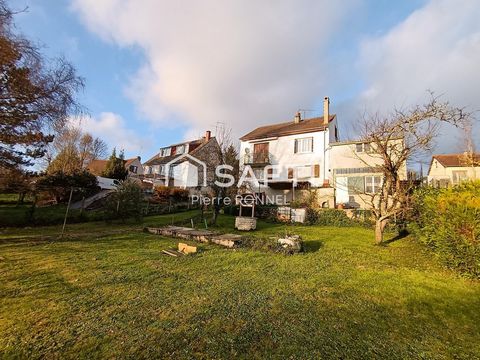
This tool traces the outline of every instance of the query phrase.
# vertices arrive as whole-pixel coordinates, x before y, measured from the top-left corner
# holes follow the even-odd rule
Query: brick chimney
[[[328,125],[329,121],[329,115],[330,117],[329,110],[329,106],[330,102],[329,97],[325,97],[324,99],[323,114],[324,121],[324,125]]]
[[[211,131],[209,130],[207,130],[205,134],[205,141],[208,142],[211,138]]]
[[[295,115],[294,119],[294,123],[296,124],[300,123],[302,119],[301,118],[301,114],[299,110]]]

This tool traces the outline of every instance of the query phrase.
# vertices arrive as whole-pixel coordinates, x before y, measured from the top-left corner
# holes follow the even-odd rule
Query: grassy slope
[[[480,358],[480,283],[462,279],[438,266],[435,260],[411,239],[405,238],[383,247],[372,246],[372,231],[360,228],[290,227],[306,239],[308,252],[302,255],[288,256],[242,250],[228,250],[212,246],[203,246],[203,252],[191,257],[173,258],[161,255],[160,250],[175,246],[176,241],[140,232],[139,227],[131,225],[111,226],[90,223],[69,226],[69,239],[52,241],[59,227],[4,231],[0,238],[0,355],[92,357],[92,356],[181,357],[227,358],[235,355],[247,357],[290,356],[296,357],[389,358],[423,357],[450,358]],[[273,234],[285,231],[285,226],[260,224],[259,234]],[[169,223],[171,216],[146,219],[150,225]],[[219,224],[226,230],[232,228],[232,218],[222,217]]]

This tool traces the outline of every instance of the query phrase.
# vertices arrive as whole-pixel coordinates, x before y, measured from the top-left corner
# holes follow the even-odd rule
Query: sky
[[[154,0],[9,0],[12,9],[29,8],[15,17],[18,29],[41,46],[47,57],[65,56],[85,79],[86,87],[79,100],[87,107],[89,115],[75,121],[84,129],[105,140],[109,146],[124,149],[127,157],[140,155],[144,161],[154,155],[160,147],[201,136],[205,131],[224,126],[237,138],[258,126],[291,120],[298,109],[309,109],[308,116],[321,114],[323,97],[330,96],[332,114],[336,112],[342,139],[355,137],[355,123],[364,112],[389,112],[394,108],[404,108],[427,101],[429,89],[454,104],[476,112],[480,107],[480,2],[473,0],[409,0],[403,1],[367,0],[324,1],[318,0],[274,1],[232,0],[176,1]],[[441,153],[462,151],[462,135],[451,129],[445,129],[434,152]],[[476,124],[473,135],[479,148],[480,130]]]

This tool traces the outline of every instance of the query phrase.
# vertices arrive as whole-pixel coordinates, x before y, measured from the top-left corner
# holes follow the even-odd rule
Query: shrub
[[[413,226],[411,226],[417,238],[429,246],[448,267],[457,269],[464,274],[478,278],[480,277],[480,181],[477,181],[446,189],[425,188],[417,190],[414,196]]]
[[[167,201],[168,201],[170,194],[170,188],[166,186],[156,186],[154,190],[154,195],[156,199],[157,200],[166,202]]]
[[[255,216],[261,219],[272,222],[276,222],[278,221],[277,217],[278,207],[277,205],[260,205],[255,207]]]
[[[189,192],[187,189],[175,188],[164,186],[156,186],[154,192],[154,196],[156,201],[163,202],[167,202],[171,199],[175,201],[188,201]]]
[[[171,188],[170,192],[170,196],[176,201],[187,201],[189,196],[189,192],[187,189],[177,188]]]
[[[124,221],[128,218],[135,218],[138,222],[142,218],[144,206],[144,198],[142,189],[137,182],[128,179],[124,181],[121,181],[117,188],[108,198],[105,205],[105,210],[108,219],[120,219]]]
[[[88,196],[98,191],[99,190],[96,177],[92,174],[85,170],[71,174],[67,174],[60,172],[49,174],[39,179],[36,184],[37,191],[41,193],[44,192],[55,198],[58,203],[67,202],[69,198],[70,191],[73,187],[73,195],[72,200],[75,201],[80,199],[84,196]]]
[[[317,209],[307,208],[306,219],[306,223],[309,225],[334,226],[339,227],[345,227],[358,225],[361,223],[349,218],[344,211],[336,209]]]

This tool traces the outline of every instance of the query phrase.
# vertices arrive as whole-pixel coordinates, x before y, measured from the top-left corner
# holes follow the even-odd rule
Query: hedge
[[[471,277],[480,278],[480,180],[445,189],[423,188],[416,191],[414,195],[414,223],[412,227],[416,236],[434,251],[445,265]]]

